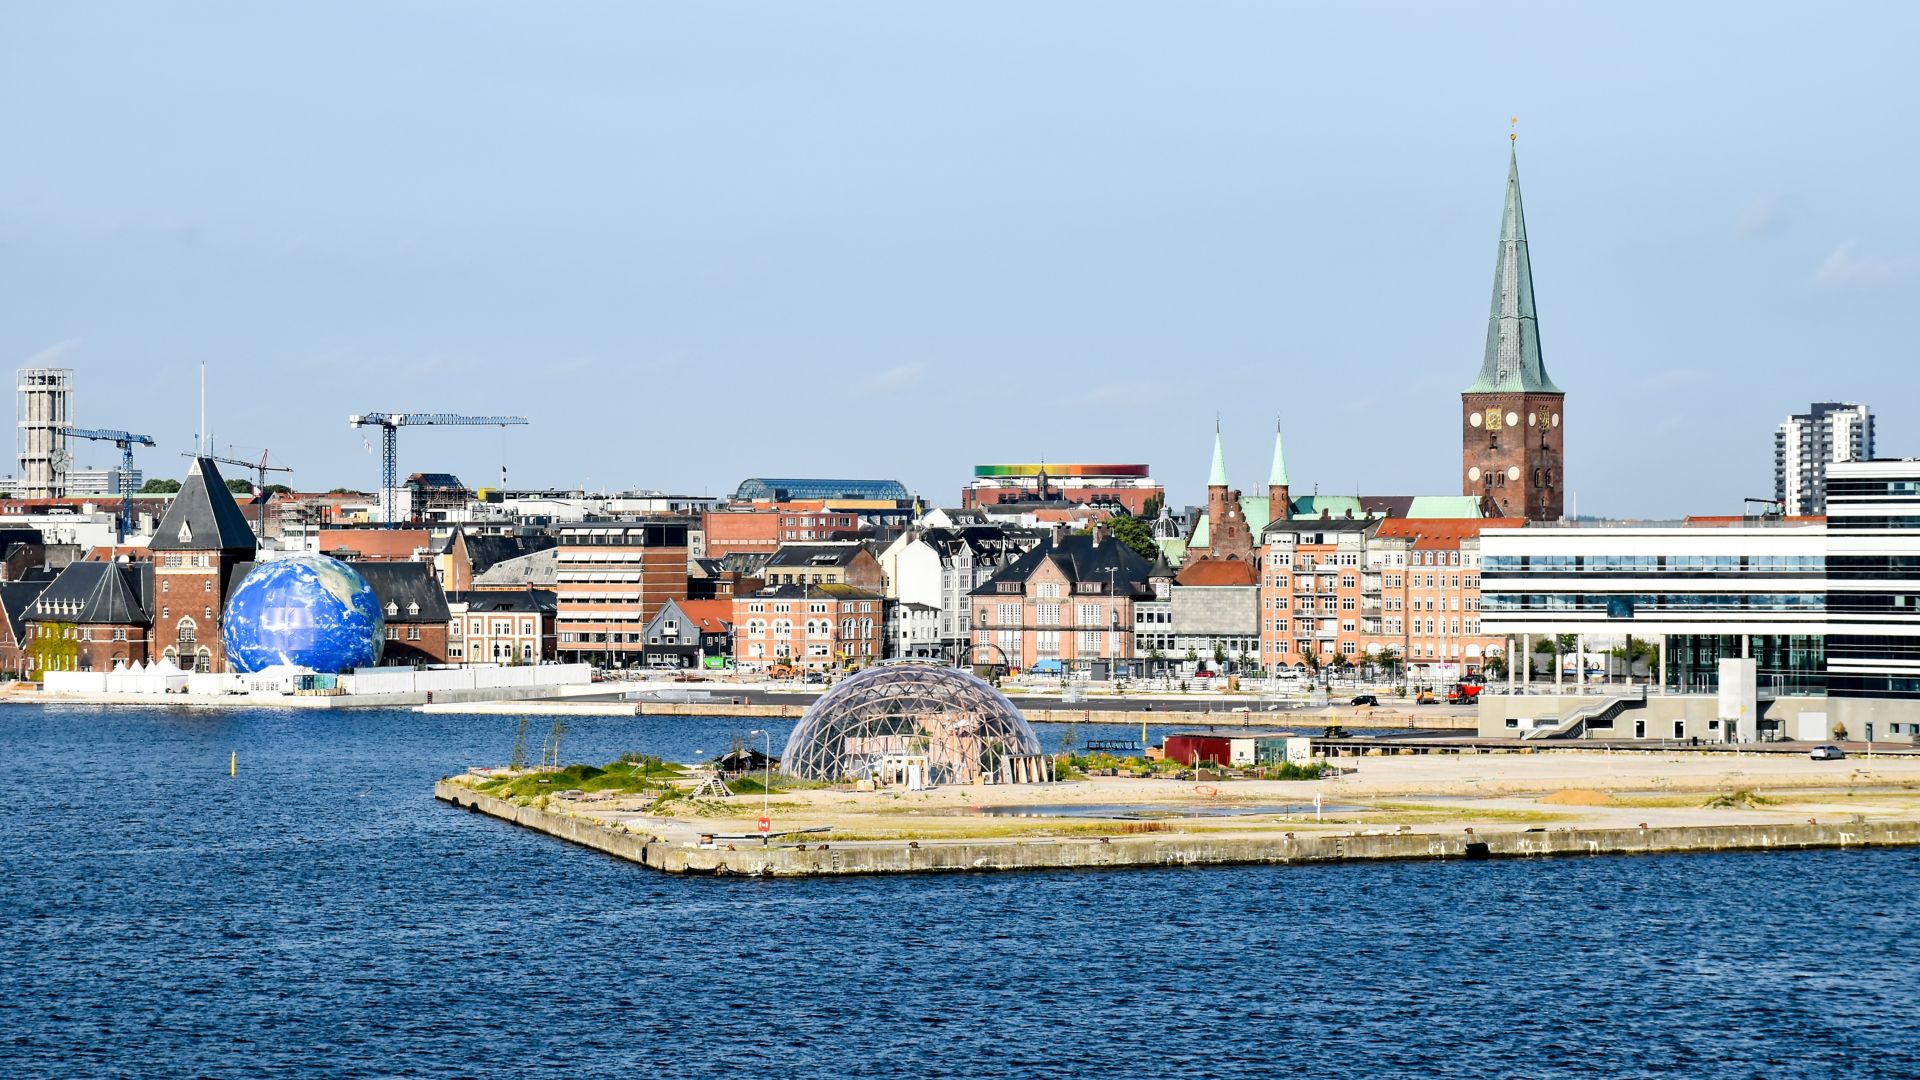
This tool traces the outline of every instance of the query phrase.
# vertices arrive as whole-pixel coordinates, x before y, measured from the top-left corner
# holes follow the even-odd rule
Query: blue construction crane
[[[133,528],[133,447],[138,446],[153,447],[157,443],[148,435],[131,433],[126,431],[67,428],[65,434],[70,437],[112,443],[122,451],[121,483],[122,501],[120,519],[120,538],[129,535]]]
[[[523,416],[471,416],[443,413],[402,413],[376,412],[349,416],[349,424],[354,427],[377,426],[382,432],[383,468],[383,500],[387,527],[398,527],[394,517],[394,501],[397,484],[397,429],[403,426],[515,426],[529,423]]]

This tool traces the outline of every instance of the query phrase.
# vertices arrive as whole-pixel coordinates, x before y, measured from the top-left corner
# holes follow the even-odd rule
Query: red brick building
[[[703,513],[704,556],[720,559],[733,552],[772,553],[783,543],[831,540],[856,533],[861,526],[861,515],[854,507],[836,508],[830,500],[737,504]]]
[[[423,562],[355,562],[352,567],[366,579],[380,601],[385,621],[386,638],[380,666],[417,666],[446,664],[449,660],[450,608],[430,563]]]
[[[618,667],[639,661],[647,625],[669,600],[687,599],[689,543],[692,521],[683,517],[587,521],[562,525],[557,530],[557,649],[561,660],[593,660]]]
[[[179,491],[161,519],[150,542],[155,589],[151,609],[153,650],[187,670],[218,671],[225,669],[221,619],[226,600],[244,568],[257,554],[254,534],[211,458],[195,458]]]
[[[870,665],[882,658],[885,627],[885,597],[878,592],[840,584],[774,586],[732,601],[735,666],[748,670],[766,670],[778,666],[791,666],[810,671],[843,670]]]
[[[24,608],[19,624],[25,627],[20,666],[28,678],[40,678],[47,670],[111,672],[117,664],[129,666],[156,658],[150,629],[155,567],[149,562],[102,562],[81,560],[70,564]]]
[[[1496,267],[1494,296],[1480,377],[1462,393],[1462,493],[1489,499],[1499,515],[1556,521],[1564,513],[1564,395],[1545,371],[1539,339],[1516,158],[1510,162]]]

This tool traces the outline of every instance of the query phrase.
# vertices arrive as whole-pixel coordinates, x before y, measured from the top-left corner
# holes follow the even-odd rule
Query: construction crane
[[[378,412],[352,415],[348,419],[351,427],[375,426],[381,428],[383,459],[383,497],[387,527],[397,527],[394,514],[394,500],[398,482],[397,471],[397,429],[404,426],[495,426],[500,427],[524,425],[529,422],[522,416],[471,416],[443,413],[399,413]]]
[[[293,471],[292,467],[268,465],[270,451],[264,449],[258,462],[207,454],[181,453],[187,457],[205,457],[215,462],[237,466],[253,471],[256,475],[255,487],[261,496],[257,514],[256,534],[264,541],[265,537],[266,497],[266,474],[270,472],[289,473]]]
[[[153,447],[157,444],[151,436],[116,430],[70,428],[64,429],[67,436],[95,441],[110,442],[120,449],[122,455],[120,533],[122,538],[130,534],[133,528],[133,450],[135,446]]]

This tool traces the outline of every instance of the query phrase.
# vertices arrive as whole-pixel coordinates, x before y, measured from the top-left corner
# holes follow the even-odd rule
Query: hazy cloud
[[[1912,258],[1893,257],[1862,250],[1852,241],[1839,246],[1814,273],[1812,283],[1817,288],[1830,291],[1869,291],[1891,287],[1912,278],[1920,265]]]
[[[1787,205],[1784,199],[1776,195],[1763,195],[1752,202],[1739,214],[1734,223],[1734,235],[1741,240],[1751,240],[1774,229],[1786,217]]]
[[[874,396],[885,396],[899,393],[922,382],[930,371],[930,365],[920,360],[896,365],[874,373],[856,385],[855,392],[863,395]]]
[[[81,344],[81,339],[67,339],[43,349],[18,366],[23,367],[48,367],[57,368],[71,365],[71,358]]]

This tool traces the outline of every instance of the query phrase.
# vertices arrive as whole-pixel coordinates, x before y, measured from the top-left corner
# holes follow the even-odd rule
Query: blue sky
[[[491,482],[505,456],[516,484],[641,486],[720,494],[748,475],[890,475],[947,502],[979,461],[1148,461],[1181,502],[1201,497],[1216,412],[1237,484],[1263,485],[1274,416],[1283,416],[1296,491],[1457,492],[1459,393],[1481,362],[1510,116],[1516,116],[1545,357],[1567,400],[1570,484],[1582,513],[1724,512],[1771,490],[1771,427],[1815,398],[1866,400],[1878,410],[1882,454],[1919,454],[1920,268],[1914,5],[1812,5],[710,4],[571,3],[103,4],[55,2],[0,7],[0,362],[77,368],[79,423],[153,432],[150,472],[175,472],[196,431],[196,364],[209,363],[211,426],[222,452],[272,448],[302,486],[376,485],[377,466],[344,416],[377,408],[527,414],[522,430],[403,432],[400,465]]]

